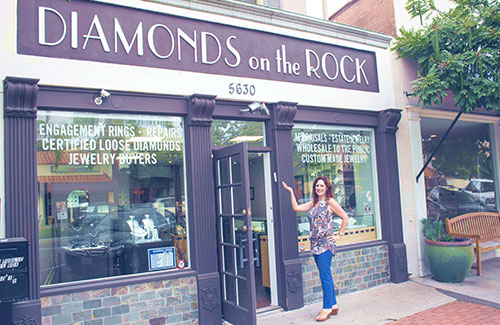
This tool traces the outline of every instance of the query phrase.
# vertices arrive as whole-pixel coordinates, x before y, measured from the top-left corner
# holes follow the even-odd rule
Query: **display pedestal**
[[[344,236],[341,237],[337,242],[338,245],[372,240],[377,240],[377,235],[376,228],[374,225],[369,227],[362,227],[358,228],[348,229],[344,232]]]
[[[70,269],[70,270],[61,273],[63,282],[106,277],[122,274],[120,259],[121,253],[121,249],[112,249],[105,247],[74,249],[63,247],[62,250],[66,267]]]
[[[270,279],[269,262],[268,241],[268,236],[264,235],[263,235],[261,236],[260,237],[260,247],[261,257],[262,279],[262,286],[269,288],[270,288]]]
[[[175,244],[173,242],[155,241],[150,242],[136,243],[128,243],[124,244],[123,259],[124,266],[123,264],[125,274],[131,274],[149,271],[148,249],[155,248],[167,247],[171,247]]]

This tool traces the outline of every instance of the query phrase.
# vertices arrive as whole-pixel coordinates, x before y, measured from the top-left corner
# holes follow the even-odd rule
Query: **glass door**
[[[215,184],[216,188],[217,206],[218,234],[219,272],[221,276],[222,308],[224,319],[233,324],[256,324],[256,302],[254,265],[255,261],[253,251],[254,246],[251,223],[248,159],[248,152],[247,143],[238,143],[238,144],[220,149],[214,151]]]

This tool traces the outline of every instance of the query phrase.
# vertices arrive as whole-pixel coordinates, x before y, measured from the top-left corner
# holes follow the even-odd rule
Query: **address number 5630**
[[[233,94],[235,93],[239,95],[245,95],[249,94],[252,96],[254,96],[256,92],[256,88],[254,85],[237,83],[230,83],[229,86],[229,94]]]

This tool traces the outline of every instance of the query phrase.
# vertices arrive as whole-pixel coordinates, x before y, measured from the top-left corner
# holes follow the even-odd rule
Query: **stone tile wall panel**
[[[92,325],[133,324],[137,325],[170,324],[198,324],[197,286],[195,277],[190,277],[174,280],[158,281],[147,283],[116,287],[41,298],[42,310],[42,325],[48,325],[69,324]]]
[[[331,268],[337,295],[363,290],[379,285],[390,282],[388,249],[386,245],[372,247],[341,252],[337,252],[333,259]],[[313,257],[302,257],[302,265],[304,296],[304,301],[305,305],[316,303],[322,301],[322,291],[319,276]]]

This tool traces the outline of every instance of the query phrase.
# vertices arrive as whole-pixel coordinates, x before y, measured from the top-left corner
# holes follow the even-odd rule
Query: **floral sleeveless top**
[[[310,241],[311,245],[311,252],[316,255],[321,254],[329,249],[335,256],[336,246],[335,242],[330,242],[327,236],[333,234],[334,230],[333,218],[334,216],[328,209],[328,205],[326,200],[321,201],[314,207],[309,210],[308,215],[309,220],[311,227]]]

